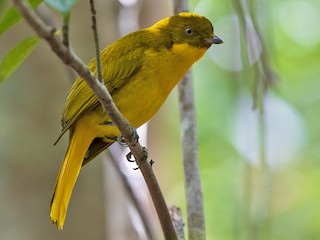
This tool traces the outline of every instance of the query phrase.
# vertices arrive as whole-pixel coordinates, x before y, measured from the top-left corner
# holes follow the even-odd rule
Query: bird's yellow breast
[[[112,96],[118,108],[134,127],[138,127],[140,126],[152,118],[159,109],[168,96],[171,91],[174,87],[184,75],[194,62],[201,58],[207,49],[193,47],[187,44],[174,44],[171,49],[164,48],[155,50],[147,50],[145,59],[146,59],[140,72],[127,84],[122,88],[125,88]]]

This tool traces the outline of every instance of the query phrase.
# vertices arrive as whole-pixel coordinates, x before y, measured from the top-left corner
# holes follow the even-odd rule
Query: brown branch
[[[206,238],[203,199],[200,176],[199,170],[198,147],[195,105],[193,91],[193,82],[191,72],[190,70],[178,85],[180,113],[180,123],[182,135],[183,164],[184,168],[187,214],[188,235],[188,239],[193,240],[203,240]],[[188,11],[188,4],[186,0],[175,0],[174,7],[176,13],[183,11]]]
[[[121,180],[132,203],[139,215],[142,222],[142,225],[144,229],[146,234],[150,240],[154,239],[154,235],[152,232],[151,227],[152,225],[148,222],[145,211],[143,209],[141,203],[139,203],[138,197],[139,191],[134,190],[134,185],[130,181],[129,176],[124,172],[125,170],[119,166],[123,162],[119,162],[116,156],[124,156],[124,154],[120,153],[121,149],[119,145],[117,146],[113,146],[113,148],[109,149],[110,156],[109,158],[113,164],[116,171]],[[97,74],[99,82],[102,82],[101,64],[99,42],[97,25],[96,16],[97,13],[95,7],[94,0],[90,0],[90,7],[91,13],[92,27],[94,38],[95,48],[96,52],[96,56]],[[118,149],[117,154],[113,153],[112,149]],[[102,155],[106,158],[103,160],[108,160],[106,155]]]
[[[125,173],[123,168],[120,167],[120,161],[117,161],[116,156],[125,155],[119,153],[120,149],[120,145],[117,146],[113,146],[113,149],[118,146],[118,153],[113,155],[112,149],[109,149],[110,154],[109,158],[113,164],[118,176],[119,176],[133,205],[138,213],[142,222],[142,224],[146,234],[150,240],[154,239],[151,229],[151,225],[148,223],[145,212],[144,212],[142,207],[138,200],[137,191],[135,191],[134,187]],[[97,24],[96,17],[97,12],[96,12],[94,0],[89,0],[90,4],[92,27],[94,39],[95,47],[97,74],[99,82],[103,82],[101,70],[100,50],[99,43]],[[106,155],[102,155],[106,158],[104,159],[107,160]]]
[[[39,18],[26,1],[17,0],[13,0],[13,2],[20,11],[26,21],[36,32],[40,37],[44,38],[51,47],[52,51],[66,64],[72,67],[89,86],[98,97],[105,111],[112,120],[112,121],[116,123],[123,137],[127,143],[141,171],[146,182],[156,209],[164,234],[166,239],[177,239],[166,204],[150,164],[147,160],[148,156],[146,149],[142,147],[138,141],[138,138],[134,128],[129,123],[122,115],[115,105],[106,87],[96,79],[94,75],[78,57],[62,44],[60,40],[56,37],[54,28],[48,26]]]

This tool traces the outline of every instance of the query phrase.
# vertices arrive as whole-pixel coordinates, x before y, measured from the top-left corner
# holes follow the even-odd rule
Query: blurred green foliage
[[[208,17],[214,24],[216,34],[225,41],[223,45],[214,46],[195,67],[193,72],[198,119],[200,164],[205,205],[207,239],[232,240],[286,239],[292,240],[320,238],[320,192],[318,188],[320,181],[320,98],[319,92],[320,32],[317,24],[320,20],[320,2],[316,0],[241,1],[250,4],[246,12],[247,25],[243,26],[236,1],[208,0],[190,0],[191,10]],[[69,75],[65,68],[44,44],[40,44],[12,78],[0,86],[0,213],[0,239],[104,239],[105,220],[101,162],[97,160],[84,168],[77,184],[70,207],[65,229],[60,233],[50,224],[48,215],[50,196],[58,168],[66,147],[66,139],[53,149],[52,144],[59,132],[60,115],[69,87]],[[155,160],[154,169],[159,179],[167,201],[181,207],[186,217],[179,134],[179,127],[176,91],[150,124],[150,156]],[[90,24],[90,11],[88,6],[80,1],[75,7],[71,20],[71,41],[75,50],[86,62],[94,55]],[[101,3],[99,26],[106,24],[101,31],[102,43],[106,44],[117,37],[116,4],[106,6]],[[0,59],[4,57],[6,52],[31,33],[25,24],[21,23],[5,32],[0,39]],[[263,93],[263,73],[261,65],[262,57],[268,64],[275,77],[275,83]],[[259,97],[263,100],[257,109],[252,109],[254,82],[259,88]],[[145,7],[144,18],[153,11],[152,6],[143,1]],[[248,56],[248,50],[253,47],[257,51]],[[157,18],[171,14],[163,11]],[[49,19],[56,17],[49,14],[44,14]],[[158,19],[149,20],[150,24]]]
[[[15,7],[12,7],[7,10],[3,14],[0,12],[2,14],[0,18],[0,35],[15,24],[21,20],[21,17],[18,11]],[[42,1],[43,0],[30,0],[29,2],[31,7],[34,8],[38,6]],[[6,1],[1,1],[0,5],[1,4],[5,5],[6,3]]]
[[[39,41],[39,39],[36,35],[35,37],[31,37],[26,39],[22,41],[13,48],[0,62],[0,84],[9,77],[33,50]]]
[[[275,76],[275,83],[262,95],[264,108],[253,109],[252,81],[261,81],[263,72],[255,69],[263,56],[261,52],[257,61],[246,66],[243,62],[243,57],[249,47],[248,38],[258,41],[250,30],[250,22],[245,26],[246,32],[241,31],[241,21],[235,1],[201,1],[190,1],[193,10],[207,16],[213,21],[216,34],[225,41],[222,46],[214,46],[201,62],[195,66],[194,73],[198,118],[200,159],[205,204],[206,222],[208,239],[255,239],[318,239],[320,235],[320,209],[317,203],[320,199],[320,191],[316,189],[320,179],[320,128],[319,119],[320,115],[319,80],[320,70],[319,66],[320,56],[320,32],[315,23],[320,20],[320,1],[306,1],[293,0],[281,1],[241,1],[247,4],[248,10],[246,20],[251,18],[261,35],[261,40],[268,62]],[[168,119],[172,131],[179,127],[176,124],[172,125]],[[239,40],[245,38],[245,43]],[[260,110],[265,112],[260,116]],[[246,104],[242,104],[244,97]],[[259,130],[262,126],[262,135]]]

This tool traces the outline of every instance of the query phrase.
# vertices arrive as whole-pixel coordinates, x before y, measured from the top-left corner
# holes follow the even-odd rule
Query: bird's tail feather
[[[51,221],[57,225],[58,229],[62,229],[65,221],[68,206],[71,196],[74,187],[80,171],[83,161],[85,155],[90,145],[96,134],[92,128],[85,126],[80,126],[82,127],[76,125],[74,131],[70,140],[69,146],[59,172],[51,202],[51,210],[50,215]]]

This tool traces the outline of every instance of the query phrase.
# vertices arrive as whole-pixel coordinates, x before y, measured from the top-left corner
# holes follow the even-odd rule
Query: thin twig
[[[42,20],[37,16],[28,3],[29,2],[18,0],[13,0],[13,2],[20,11],[22,15],[27,22],[37,33],[40,37],[44,38],[51,47],[53,52],[66,64],[72,67],[89,86],[97,96],[108,115],[118,127],[123,137],[127,143],[142,173],[147,185],[159,218],[164,234],[166,239],[177,239],[164,198],[160,190],[159,186],[149,162],[147,161],[148,155],[146,149],[141,146],[137,139],[137,135],[133,128],[116,107],[105,85],[96,80],[95,76],[81,60],[67,48],[62,43],[55,35],[55,29],[44,24]]]
[[[94,4],[94,0],[90,0],[90,6],[92,17],[91,16],[92,22],[92,28],[94,36],[94,40],[96,53],[96,60],[97,72],[97,76],[98,80],[102,83],[103,82],[101,68],[101,62],[99,45],[98,34],[96,18],[96,12]]]
[[[269,89],[267,88],[276,82],[277,78],[269,63],[268,51],[266,51],[266,45],[263,40],[261,32],[252,14],[254,12],[251,5],[248,5],[247,1],[234,0],[233,2],[235,10],[239,17],[240,23],[241,32],[246,33],[254,31],[256,35],[254,44],[248,44],[250,35],[246,34],[241,36],[241,52],[242,62],[244,66],[244,70],[247,75],[250,70],[249,67],[249,49],[256,54],[261,50],[261,55],[258,61],[254,64],[253,68],[255,76],[254,75],[253,90],[252,89],[253,97],[253,109],[263,107],[261,96]],[[262,85],[262,95],[260,93],[260,86],[258,85]],[[248,20],[251,20],[252,26],[248,24]],[[258,45],[262,49],[256,49]],[[253,4],[252,0],[250,4]]]
[[[198,149],[198,145],[196,121],[196,115],[193,91],[193,84],[191,72],[190,70],[178,85],[179,98],[180,114],[180,123],[182,135],[182,141],[183,161],[185,181],[187,212],[188,238],[190,240],[203,240],[206,238],[203,199],[199,169]],[[188,11],[188,4],[186,0],[175,0],[175,13],[182,11]]]
[[[63,38],[62,42],[68,49],[69,47],[69,26],[70,12],[69,12],[65,14],[64,13],[63,20],[63,27],[62,25]]]

